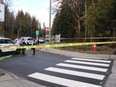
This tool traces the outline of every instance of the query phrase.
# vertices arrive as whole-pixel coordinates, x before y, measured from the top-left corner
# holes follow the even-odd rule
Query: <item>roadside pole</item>
[[[47,28],[45,28],[45,38],[47,42]],[[47,52],[47,48],[45,48],[46,50]]]
[[[49,11],[49,42],[51,42],[51,2],[52,4],[51,0],[50,0],[50,4]]]
[[[36,39],[38,43],[39,37],[38,39],[39,34],[39,30],[36,30]]]

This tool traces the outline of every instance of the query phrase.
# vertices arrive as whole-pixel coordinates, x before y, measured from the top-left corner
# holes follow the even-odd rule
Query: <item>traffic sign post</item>
[[[39,30],[36,30],[36,40],[38,41],[39,40],[38,36],[39,34]]]
[[[40,35],[39,34],[39,30],[36,31],[36,36]]]

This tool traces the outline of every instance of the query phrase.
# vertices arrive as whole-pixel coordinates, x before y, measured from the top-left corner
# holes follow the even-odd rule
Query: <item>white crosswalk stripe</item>
[[[108,70],[105,68],[101,68],[90,66],[77,65],[72,64],[60,63],[58,64],[57,65],[57,66],[68,67],[81,69],[90,70],[95,71],[106,72]]]
[[[27,76],[34,78],[46,81],[58,84],[63,85],[69,87],[101,87],[101,86],[87,83],[76,81],[67,79],[54,76],[44,74],[36,72],[37,73],[35,73]]]
[[[96,79],[100,80],[104,80],[102,79],[106,76],[104,75],[100,75],[96,74],[88,73],[77,71],[70,70],[62,69],[51,67],[48,68],[44,70],[46,70],[54,72],[62,73],[72,75],[84,77]]]
[[[109,66],[109,64],[97,63],[93,62],[95,63],[91,62],[79,61],[70,60],[67,60],[63,62],[75,63],[83,64],[90,65],[94,65],[107,67]]]
[[[88,61],[99,62],[106,63],[110,63],[112,61],[110,61],[106,60],[108,61],[104,60],[96,60],[98,59],[94,60],[96,59],[91,59],[79,58],[73,58],[71,59],[78,60],[83,60]]]
[[[105,79],[108,75],[109,73],[110,75],[111,63],[113,63],[109,60],[100,60],[88,59],[74,58],[69,59],[71,60],[66,60],[62,63],[55,64],[57,65],[55,66],[49,67],[44,70],[44,73],[36,72],[29,75],[27,76],[29,77],[44,81],[51,83],[49,84],[53,84],[57,85],[56,84],[69,87],[102,87],[103,83]],[[59,87],[60,86],[55,86],[55,87]]]

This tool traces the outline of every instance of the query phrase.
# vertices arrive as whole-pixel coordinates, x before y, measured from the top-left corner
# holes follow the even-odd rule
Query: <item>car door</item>
[[[16,48],[10,49],[10,46],[16,46],[13,41],[12,41],[9,39],[1,39],[1,41],[0,46],[4,48],[3,50],[2,48],[2,52],[7,52],[16,51]]]

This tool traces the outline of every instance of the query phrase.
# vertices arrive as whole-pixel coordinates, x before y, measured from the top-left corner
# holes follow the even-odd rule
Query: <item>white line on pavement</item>
[[[67,79],[58,77],[45,74],[36,72],[37,73],[35,73],[28,75],[29,77],[37,79],[42,80],[53,83],[65,86],[70,87],[103,87],[101,86],[92,84],[78,81]]]
[[[108,67],[109,65],[109,64],[97,63],[90,62],[78,61],[71,60],[67,60],[63,62],[65,62],[74,63],[79,64],[92,65],[101,66]]]
[[[81,69],[90,70],[95,71],[106,72],[108,70],[105,68],[101,68],[89,66],[78,65],[70,64],[62,63],[56,64],[58,66],[68,67]]]
[[[89,78],[100,80],[103,80],[105,76],[106,75],[102,75],[90,73],[85,72],[77,71],[70,70],[57,68],[51,67],[47,68],[45,70],[54,72],[66,74],[71,75],[84,77]]]
[[[110,63],[111,61],[102,60],[92,59],[80,58],[73,58],[71,59],[78,60],[83,60],[88,61],[99,62],[106,63]]]

